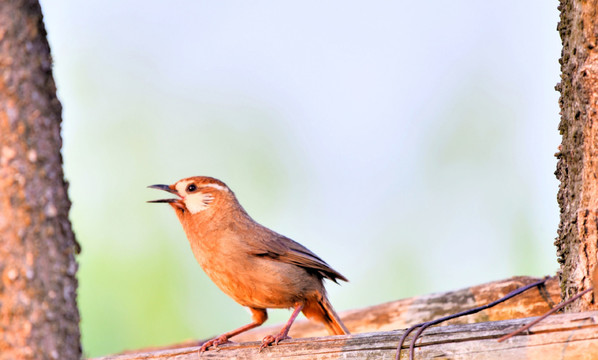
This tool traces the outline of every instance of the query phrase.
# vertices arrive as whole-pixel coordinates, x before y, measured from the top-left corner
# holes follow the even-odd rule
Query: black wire
[[[443,317],[435,320],[414,325],[405,331],[400,340],[397,350],[395,360],[399,360],[401,351],[404,343],[408,335],[416,328],[421,327],[413,338],[409,348],[409,359],[414,360],[414,349],[416,340],[427,327],[449,320],[459,317],[476,313],[483,310],[487,309],[518,295],[534,287],[544,284],[549,279],[549,275],[540,280],[512,291],[503,297],[497,300],[487,304]]]

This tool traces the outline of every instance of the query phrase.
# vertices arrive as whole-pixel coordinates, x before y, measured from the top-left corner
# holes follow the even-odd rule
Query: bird
[[[294,321],[301,311],[308,319],[324,324],[331,335],[344,335],[350,333],[328,300],[323,280],[328,279],[338,284],[338,280],[349,281],[314,253],[299,243],[275,232],[253,220],[241,205],[234,193],[225,183],[215,178],[206,176],[195,176],[182,179],[171,185],[152,185],[147,187],[168,192],[177,197],[147,201],[151,203],[167,203],[173,208],[183,228],[195,258],[208,277],[226,294],[239,304],[250,309],[252,322],[204,342],[201,346],[200,353],[211,349],[219,349],[219,345],[230,342],[230,338],[261,325],[267,320],[267,309],[278,308],[293,309],[291,317],[277,334],[264,336],[259,351],[271,345],[277,345],[281,341],[289,338],[288,333]]]

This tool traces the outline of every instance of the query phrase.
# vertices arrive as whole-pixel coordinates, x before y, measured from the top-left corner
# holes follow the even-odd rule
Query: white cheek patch
[[[184,198],[184,202],[186,207],[191,214],[195,214],[208,208],[214,199],[214,197],[210,194],[200,193],[202,192],[198,192],[193,194],[188,195]]]

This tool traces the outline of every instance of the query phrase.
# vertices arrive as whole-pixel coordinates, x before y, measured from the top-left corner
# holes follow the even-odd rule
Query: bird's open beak
[[[173,189],[168,185],[165,185],[160,184],[156,185],[152,185],[147,187],[149,188],[156,189],[166,191],[180,197],[180,196],[177,191]],[[180,203],[180,199],[175,198],[172,198],[168,199],[164,199],[146,201],[149,203]]]

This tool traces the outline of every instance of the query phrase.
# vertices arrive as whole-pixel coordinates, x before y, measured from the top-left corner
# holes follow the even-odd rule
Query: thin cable
[[[397,350],[395,360],[399,360],[401,351],[404,343],[408,335],[416,328],[421,327],[415,335],[410,345],[409,352],[409,359],[414,360],[414,349],[416,340],[427,327],[449,320],[459,317],[476,313],[494,306],[520,294],[534,287],[542,285],[549,279],[549,275],[540,280],[512,291],[503,297],[497,300],[487,304],[443,317],[435,320],[414,325],[405,331],[400,340]]]
[[[535,320],[526,325],[521,327],[515,331],[503,336],[496,341],[501,342],[506,340],[526,330],[527,330],[553,313],[561,309],[565,306],[568,305],[582,296],[589,292],[593,290],[593,287],[579,293],[571,298],[559,304]]]

